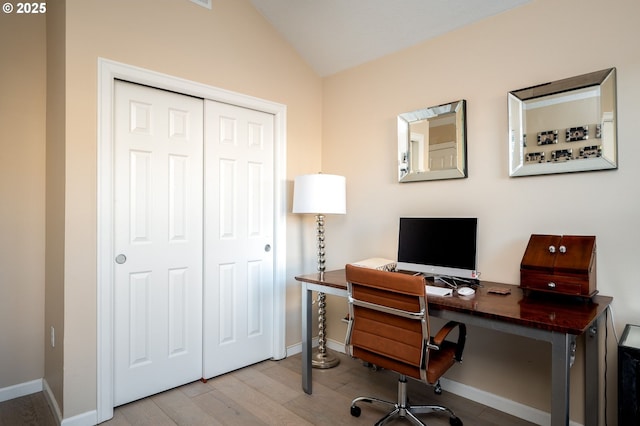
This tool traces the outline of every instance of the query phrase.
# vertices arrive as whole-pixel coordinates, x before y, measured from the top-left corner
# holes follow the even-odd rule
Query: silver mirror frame
[[[616,68],[607,69],[514,91],[508,93],[509,147],[509,173],[511,177],[612,169],[617,169],[617,131]]]
[[[398,115],[397,119],[398,137],[398,181],[402,183],[422,181],[463,178],[467,178],[466,129],[466,100],[459,100],[454,102],[427,108],[420,109]],[[412,128],[425,121],[430,125],[446,118],[451,118],[449,124],[454,123],[454,140],[446,143],[447,149],[455,153],[455,157],[450,156],[451,163],[450,167],[433,170],[424,165],[424,158],[428,158],[429,153],[420,152],[421,166],[415,170],[411,167],[412,157],[419,155],[412,151]],[[430,141],[421,141],[420,147],[426,146],[431,147]]]

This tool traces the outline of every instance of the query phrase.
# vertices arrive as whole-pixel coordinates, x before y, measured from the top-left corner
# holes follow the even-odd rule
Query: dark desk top
[[[519,286],[485,281],[481,281],[474,295],[469,297],[451,296],[440,297],[428,295],[429,310],[445,310],[456,311],[478,316],[545,330],[576,335],[584,333],[594,320],[602,314],[612,301],[612,297],[597,295],[589,300],[581,300],[566,296],[549,296],[534,294],[524,295]],[[323,281],[318,273],[294,277],[297,281],[327,286],[340,289],[347,289],[345,270],[325,271]],[[494,287],[510,289],[510,294],[502,295],[487,292]]]

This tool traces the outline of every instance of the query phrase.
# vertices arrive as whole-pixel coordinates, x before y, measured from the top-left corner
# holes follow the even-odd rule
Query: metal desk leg
[[[567,334],[552,332],[552,381],[551,404],[551,426],[565,426],[569,424],[569,409],[570,371],[571,359],[575,350],[575,336]]]
[[[585,426],[597,426],[599,423],[599,380],[600,376],[599,365],[599,356],[598,331],[602,322],[602,315],[596,319],[595,323],[591,325],[585,334],[584,338],[585,358]]]
[[[312,291],[308,289],[308,285],[303,283],[301,293],[302,317],[301,321],[302,329],[302,387],[305,393],[310,394],[312,393],[312,367],[311,363],[312,353],[312,298]]]

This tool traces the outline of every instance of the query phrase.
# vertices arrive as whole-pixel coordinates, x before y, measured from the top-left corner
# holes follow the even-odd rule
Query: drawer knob
[[[566,246],[562,245],[559,248],[560,253],[566,253],[566,250],[567,252]]]
[[[556,287],[556,283],[552,282],[550,282],[547,284],[549,288],[554,288]]]
[[[550,245],[548,249],[550,253],[555,253],[556,251],[556,247],[552,245]]]

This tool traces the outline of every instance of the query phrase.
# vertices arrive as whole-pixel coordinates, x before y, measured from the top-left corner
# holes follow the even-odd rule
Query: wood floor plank
[[[213,419],[221,424],[228,426],[243,426],[247,425],[262,426],[266,426],[269,424],[257,417],[223,392],[216,389],[212,389],[208,392],[197,396],[193,398],[194,402]]]
[[[211,390],[209,386],[204,382],[199,380],[182,386],[181,385],[180,390],[186,395],[191,398],[195,397],[202,394],[209,392]]]
[[[303,393],[301,386],[297,389],[288,386],[282,382],[280,377],[271,377],[267,372],[273,367],[260,369],[252,368],[243,369],[238,371],[233,375],[257,391],[269,396],[273,401],[283,404],[293,399]]]
[[[202,426],[209,425],[218,426],[223,424],[211,417],[208,413],[204,411],[190,398],[179,388],[177,388],[152,396],[151,400],[178,425],[183,425]]]
[[[288,425],[294,426],[299,425],[313,425],[297,415],[260,392],[252,388],[242,381],[232,375],[224,375],[209,381],[208,384],[223,392],[248,411],[268,424],[285,426]]]
[[[287,408],[306,418],[311,423],[315,425],[363,425],[372,424],[384,415],[386,409],[376,406],[363,410],[359,418],[352,417],[350,413],[351,398],[343,395],[331,389],[320,385],[315,388],[313,395],[303,395],[286,404]]]
[[[111,426],[120,425],[153,426],[151,425],[166,426],[175,426],[176,424],[166,413],[162,411],[158,405],[153,400],[151,397],[129,403],[114,409],[114,418],[104,424]]]
[[[263,374],[281,383],[297,396],[304,394],[301,384],[302,384],[302,379],[301,372],[292,370],[279,363],[268,369],[264,370]]]
[[[0,403],[0,425],[5,426],[21,425],[48,426],[55,426],[53,414],[48,406],[42,393],[36,393]]]
[[[304,394],[301,387],[301,354],[277,361],[266,361],[211,379],[206,383],[196,382],[115,408],[113,418],[101,425],[110,426],[189,426],[205,425],[246,426],[315,425],[319,426],[354,425],[371,425],[388,411],[387,407],[363,403],[361,417],[355,418],[350,415],[351,400],[358,396],[374,396],[389,400],[397,399],[397,374],[387,370],[374,371],[363,366],[361,362],[337,352],[341,362],[336,368],[325,370],[313,370],[313,395]],[[442,395],[434,395],[432,387],[411,379],[408,384],[408,393],[412,403],[437,403],[451,408],[463,421],[466,426],[529,426],[533,424],[494,409],[452,394],[445,389]],[[0,403],[0,426],[56,426],[53,414],[47,404],[44,393],[35,394]],[[421,419],[431,426],[449,426],[448,417],[443,415],[420,415]],[[407,425],[406,420],[398,420],[390,425]]]

